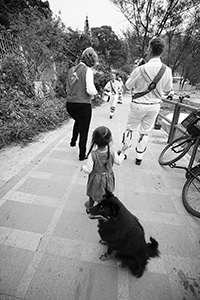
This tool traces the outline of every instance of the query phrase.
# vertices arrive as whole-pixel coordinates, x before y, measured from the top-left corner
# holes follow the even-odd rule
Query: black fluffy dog
[[[91,219],[98,219],[99,234],[102,240],[100,242],[109,246],[106,253],[100,256],[100,260],[107,260],[112,253],[115,252],[115,257],[121,261],[122,265],[129,268],[132,274],[137,277],[141,277],[145,269],[149,259],[153,257],[159,256],[158,242],[150,236],[150,242],[146,244],[143,228],[136,217],[128,211],[124,205],[110,192],[106,191],[106,193],[103,200],[95,206],[89,209],[88,213]]]

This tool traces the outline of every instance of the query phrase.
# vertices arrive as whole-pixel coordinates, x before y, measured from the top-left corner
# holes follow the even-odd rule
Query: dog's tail
[[[154,238],[150,237],[150,243],[147,243],[147,249],[149,257],[155,257],[159,256],[160,253],[158,249],[159,244],[158,243]]]

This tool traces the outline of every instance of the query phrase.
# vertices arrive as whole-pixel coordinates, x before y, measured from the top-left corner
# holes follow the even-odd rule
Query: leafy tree
[[[129,0],[125,1],[119,0],[109,0],[118,7],[130,23],[130,29],[124,32],[128,50],[128,62],[131,64],[135,58],[141,57],[145,57],[147,47],[149,40],[152,36],[161,36],[166,40],[167,46],[165,53],[163,53],[163,61],[171,67],[173,72],[174,73],[178,71],[182,79],[181,85],[188,79],[194,84],[200,81],[199,69],[200,65],[199,61],[199,48],[200,36],[199,32],[200,24],[200,4],[198,0],[190,0],[186,1],[182,0],[168,0],[164,2],[160,0]]]
[[[190,79],[190,81],[194,83],[199,78],[197,69],[199,66],[199,32],[200,19],[199,16],[199,11],[200,10],[196,9],[187,21],[185,28],[183,28],[183,24],[178,26],[172,26],[167,28],[165,36],[167,42],[168,50],[165,56],[165,60],[171,67],[173,72],[178,71],[183,79],[181,84],[183,85],[186,79]]]
[[[66,35],[64,32],[64,26],[61,22],[59,18],[55,19],[45,18],[43,16],[39,11],[32,8],[27,8],[29,9],[24,9],[23,14],[21,14],[12,21],[10,27],[14,35],[17,36],[21,51],[21,56],[26,62],[30,72],[31,72],[33,80],[37,79],[40,75],[41,69],[48,65],[52,60],[55,61],[67,60],[66,50]]]
[[[31,77],[27,69],[24,61],[15,55],[12,54],[7,56],[6,57],[2,62],[1,66],[0,75],[2,78],[2,82],[4,85],[5,89],[9,90],[10,88],[16,89],[21,92],[28,97],[32,97],[34,94],[34,90],[33,83],[31,79]]]
[[[200,82],[200,75],[199,71],[200,67],[200,46],[199,48],[200,42],[200,29],[199,31],[200,25],[200,20],[199,15],[197,10],[195,14],[194,13],[195,22],[191,22],[188,26],[188,27],[185,33],[185,38],[187,37],[188,41],[189,41],[187,46],[186,49],[187,55],[180,65],[180,73],[183,78],[183,84],[186,79],[189,79],[192,84],[195,84]]]
[[[127,29],[127,30],[123,32],[124,37],[125,37],[127,52],[127,60],[130,65],[132,65],[133,64],[135,59],[140,58],[143,56],[142,53],[141,39],[139,39],[133,31],[130,30],[132,29]]]
[[[43,16],[43,17],[48,18],[52,16],[52,13],[49,6],[49,2],[48,1],[34,0],[1,0],[0,7],[0,25],[8,29],[10,26],[11,21],[20,14],[26,9],[33,8],[34,10],[38,10]]]
[[[8,29],[10,24],[9,22],[9,18],[8,13],[6,10],[5,4],[4,1],[1,1],[0,4],[0,29]]]
[[[123,42],[118,37],[113,30],[111,26],[107,26],[103,25],[105,26],[91,28],[91,32],[92,36],[96,42],[96,50],[97,50],[108,65],[116,68],[122,66],[126,60],[126,55],[125,46]]]
[[[129,22],[133,31],[137,44],[140,44],[140,48],[137,49],[140,51],[142,57],[144,57],[146,49],[149,39],[153,36],[159,36],[167,31],[175,34],[178,30],[183,32],[186,23],[196,9],[197,11],[199,7],[199,0],[190,0],[186,1],[182,0],[168,0],[164,2],[161,0],[129,0],[125,1],[119,0],[109,0],[117,6]]]
[[[87,34],[83,32],[83,33],[77,30],[73,30],[73,29],[69,27],[67,30],[67,35],[65,36],[66,48],[67,46],[66,52],[71,62],[75,64],[80,58],[82,53],[84,49],[90,46],[92,46],[90,35]]]

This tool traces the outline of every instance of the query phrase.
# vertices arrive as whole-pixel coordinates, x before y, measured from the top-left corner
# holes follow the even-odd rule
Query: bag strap
[[[155,95],[161,98],[161,96],[159,92],[156,88],[156,86],[159,81],[162,77],[166,69],[166,65],[162,63],[162,65],[159,71],[153,80],[152,82],[151,80],[145,69],[145,67],[143,64],[140,69],[142,75],[147,82],[151,82],[150,83],[145,91],[136,93],[132,96],[132,99],[136,99],[143,96],[152,91],[156,94]]]
[[[114,94],[116,94],[116,92],[113,86],[111,80],[110,83],[111,89]]]

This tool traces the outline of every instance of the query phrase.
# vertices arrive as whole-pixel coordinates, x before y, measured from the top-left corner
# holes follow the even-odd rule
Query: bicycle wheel
[[[196,172],[194,172],[196,178],[193,176],[189,177],[185,183],[182,192],[182,198],[183,204],[187,211],[199,218],[200,218],[200,166]]]
[[[183,136],[176,139],[167,145],[162,151],[159,156],[158,160],[161,166],[162,165],[169,165],[177,161],[181,158],[187,153],[191,146],[193,142],[193,140],[191,137]]]

